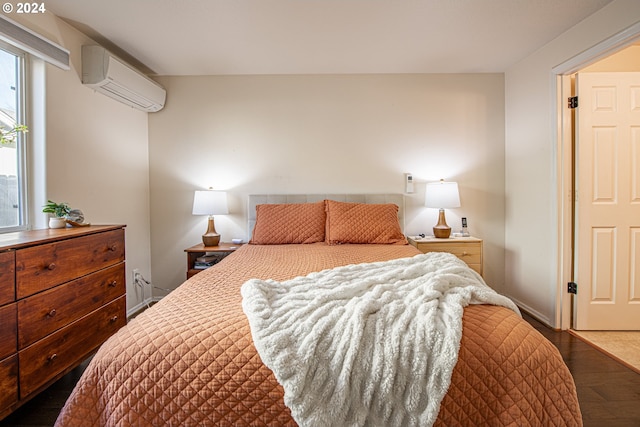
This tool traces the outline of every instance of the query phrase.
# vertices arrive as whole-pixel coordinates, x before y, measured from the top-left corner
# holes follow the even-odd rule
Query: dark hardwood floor
[[[49,427],[53,426],[61,409],[90,360],[90,358],[84,362],[24,405],[0,422],[0,427],[32,427],[36,426],[43,427]]]
[[[556,346],[573,375],[577,390],[582,414],[585,427],[640,427],[640,375],[623,365],[576,337],[566,332],[555,332],[526,314],[522,316]]]
[[[640,427],[640,375],[566,332],[553,331],[531,317],[525,314],[524,318],[554,344],[556,345],[575,379],[585,427]],[[86,366],[85,362],[15,412],[0,422],[0,427],[17,427],[52,426],[67,397]]]

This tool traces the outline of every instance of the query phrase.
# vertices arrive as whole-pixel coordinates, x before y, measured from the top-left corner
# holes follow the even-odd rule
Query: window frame
[[[28,183],[29,176],[28,163],[28,133],[17,133],[16,138],[17,170],[18,188],[18,224],[13,226],[0,227],[0,234],[8,233],[18,231],[28,230],[30,226]],[[28,82],[29,68],[28,53],[0,39],[0,49],[16,56],[17,60],[16,91],[17,98],[16,119],[16,123],[29,126],[28,119]]]

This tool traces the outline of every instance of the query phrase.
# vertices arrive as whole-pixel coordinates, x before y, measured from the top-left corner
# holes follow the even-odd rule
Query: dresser
[[[123,225],[113,225],[27,231],[0,235],[0,419],[81,363],[110,336],[126,323],[125,234]]]
[[[424,253],[433,252],[447,252],[452,254],[464,261],[473,269],[481,275],[483,274],[483,241],[477,238],[471,237],[434,238],[430,237],[419,239],[408,237],[409,243]]]

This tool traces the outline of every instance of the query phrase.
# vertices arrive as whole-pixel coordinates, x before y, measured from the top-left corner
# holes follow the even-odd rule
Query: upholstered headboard
[[[376,204],[394,203],[399,207],[398,212],[398,217],[401,229],[404,230],[404,212],[405,206],[403,194],[302,194],[277,195],[266,194],[264,195],[249,195],[248,200],[248,237],[251,238],[256,220],[256,206],[260,204],[306,203],[310,203],[325,200],[325,199],[343,202],[357,203]]]

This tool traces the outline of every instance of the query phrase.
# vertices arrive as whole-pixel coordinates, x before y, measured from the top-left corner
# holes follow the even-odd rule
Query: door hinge
[[[573,109],[577,108],[578,106],[578,97],[576,96],[572,97],[569,97],[568,100],[568,108]]]
[[[577,283],[573,282],[568,282],[567,292],[573,294],[577,294]]]

